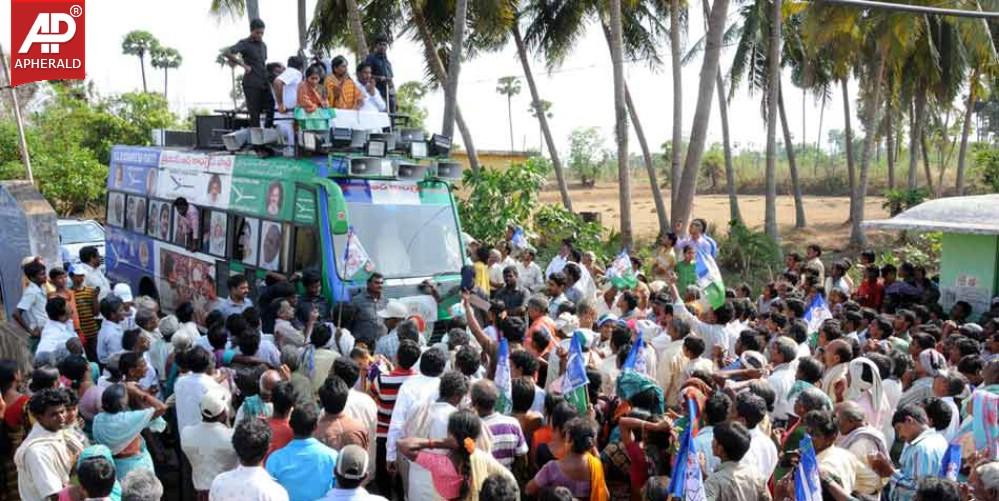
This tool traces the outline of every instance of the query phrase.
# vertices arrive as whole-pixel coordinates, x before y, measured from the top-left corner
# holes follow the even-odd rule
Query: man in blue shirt
[[[294,435],[294,439],[284,447],[272,453],[266,461],[266,471],[289,493],[289,501],[312,501],[322,497],[334,486],[334,470],[338,457],[338,453],[312,437],[318,423],[318,408],[313,402],[308,404],[296,406],[291,415],[289,423]]]
[[[229,297],[219,301],[214,309],[223,313],[226,319],[235,314],[241,314],[247,309],[253,306],[252,300],[248,297],[249,293],[249,284],[245,275],[234,275],[229,278],[227,282]]]
[[[899,469],[895,468],[889,459],[881,452],[869,458],[870,466],[883,478],[889,478],[892,489],[889,497],[890,501],[911,501],[915,498],[918,483],[921,478],[938,476],[942,460],[948,448],[948,444],[944,436],[928,425],[928,417],[923,407],[918,404],[910,404],[896,411],[892,420],[897,437],[905,442],[899,461]]]

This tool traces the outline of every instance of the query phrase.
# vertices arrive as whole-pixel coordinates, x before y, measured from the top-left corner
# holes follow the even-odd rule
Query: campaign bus
[[[136,294],[157,297],[163,310],[171,311],[184,301],[191,301],[201,323],[218,298],[227,296],[226,285],[229,276],[245,274],[253,285],[261,284],[268,271],[290,276],[312,269],[322,273],[324,297],[334,305],[345,301],[363,289],[370,274],[376,271],[385,276],[384,295],[404,301],[413,313],[420,313],[427,321],[447,320],[449,307],[457,301],[465,255],[451,181],[442,177],[432,162],[408,163],[404,160],[335,153],[305,158],[270,157],[214,151],[153,147],[115,146],[112,151],[108,182],[106,264],[110,280],[129,283]],[[436,282],[443,302],[438,304],[419,287],[427,278]],[[173,205],[178,198],[184,198],[191,208],[182,216]]]

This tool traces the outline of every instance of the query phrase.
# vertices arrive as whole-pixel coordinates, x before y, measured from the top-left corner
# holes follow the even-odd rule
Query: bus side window
[[[294,226],[293,253],[291,272],[302,272],[308,269],[320,269],[321,262],[320,255],[321,242],[317,231],[315,227],[301,226]]]

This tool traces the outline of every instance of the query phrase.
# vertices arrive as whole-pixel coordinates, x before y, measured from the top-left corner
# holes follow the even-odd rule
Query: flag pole
[[[10,71],[2,43],[0,43],[0,65],[3,69],[6,86],[9,90],[19,137],[19,143],[22,162],[24,163],[28,182],[33,183],[33,174],[30,160],[30,156],[25,135],[23,121],[15,88],[11,84]]]

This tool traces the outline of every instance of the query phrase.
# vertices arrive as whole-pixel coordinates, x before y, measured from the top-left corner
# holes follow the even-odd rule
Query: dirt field
[[[794,231],[794,206],[792,196],[779,196],[777,205],[778,219],[783,243],[805,244],[817,241],[824,249],[839,250],[845,247],[849,237],[849,227],[845,222],[848,217],[849,199],[845,197],[805,197],[805,209],[808,228]],[[592,188],[584,188],[578,185],[569,186],[574,210],[600,213],[604,225],[617,230],[619,222],[618,188],[616,183],[603,182]],[[633,226],[637,239],[653,238],[659,228],[650,189],[646,183],[642,183],[633,187],[633,203],[632,208]],[[724,195],[698,195],[695,201],[694,215],[708,220],[716,233],[722,232],[727,225],[729,214],[728,198]],[[757,195],[741,195],[739,199],[741,214],[750,226],[762,227],[764,215],[764,197]],[[880,197],[867,197],[865,209],[865,219],[886,218],[888,213],[880,206],[884,200]],[[560,203],[558,188],[551,184],[541,194],[542,201],[549,203]],[[669,206],[667,186],[664,192],[667,210]]]

